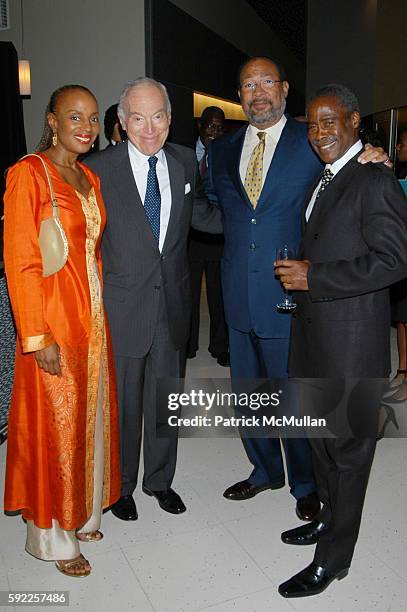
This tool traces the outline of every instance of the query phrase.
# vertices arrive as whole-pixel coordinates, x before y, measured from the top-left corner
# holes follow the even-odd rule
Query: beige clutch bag
[[[39,234],[39,244],[42,258],[43,272],[43,277],[51,276],[63,268],[68,258],[68,242],[59,218],[58,211],[58,203],[54,193],[52,184],[47,167],[41,156],[34,154],[28,154],[22,158],[33,156],[41,160],[46,174],[53,208],[53,216],[41,222]]]

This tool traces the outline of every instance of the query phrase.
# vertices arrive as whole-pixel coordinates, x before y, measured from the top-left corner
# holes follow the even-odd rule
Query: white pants
[[[87,522],[80,529],[67,531],[60,528],[58,520],[52,519],[52,528],[46,529],[37,527],[31,520],[27,520],[27,537],[25,549],[30,554],[42,560],[69,560],[78,557],[80,553],[79,542],[76,536],[76,531],[84,533],[99,530],[101,522],[103,490],[104,460],[103,419],[103,409],[102,405],[103,391],[102,366],[100,371],[95,428],[94,482],[93,507],[92,513]]]

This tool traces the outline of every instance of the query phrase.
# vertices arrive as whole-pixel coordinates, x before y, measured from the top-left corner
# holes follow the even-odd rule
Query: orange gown
[[[117,404],[111,343],[102,303],[99,297],[102,277],[100,250],[101,237],[106,220],[98,176],[85,166],[81,165],[92,187],[89,199],[79,198],[75,189],[64,181],[54,165],[42,154],[49,171],[59,206],[59,216],[68,241],[69,251],[67,263],[59,272],[46,278],[42,278],[42,263],[38,240],[41,221],[53,215],[49,191],[41,161],[33,157],[20,161],[8,171],[5,198],[4,255],[7,280],[18,336],[13,393],[10,409],[4,508],[8,511],[22,510],[23,517],[44,529],[52,528],[52,518],[65,530],[79,529],[92,513],[94,469],[95,424],[100,374],[103,381],[104,474],[103,481],[103,507],[111,506],[120,496],[119,440]],[[37,366],[34,352],[54,343],[59,345],[62,377],[49,375]]]

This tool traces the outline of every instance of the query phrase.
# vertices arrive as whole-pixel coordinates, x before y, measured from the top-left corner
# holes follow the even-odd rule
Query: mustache
[[[259,103],[267,103],[271,106],[272,106],[272,102],[266,97],[264,97],[260,98],[260,97],[256,99],[251,101],[249,104],[249,108],[251,108],[254,104]]]
[[[336,142],[336,138],[332,137],[327,137],[329,138],[319,139],[313,139],[313,145],[318,146],[316,147],[327,145]]]

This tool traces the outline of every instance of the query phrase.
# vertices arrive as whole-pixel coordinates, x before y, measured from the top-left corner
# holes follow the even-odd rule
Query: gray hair
[[[124,106],[126,98],[130,91],[144,84],[149,84],[159,89],[163,95],[165,101],[166,111],[168,115],[171,114],[171,105],[167,90],[167,88],[160,82],[148,77],[139,77],[132,81],[128,82],[122,91],[120,95],[117,112],[120,119],[125,121],[126,117],[126,112]]]
[[[308,101],[307,110],[311,102],[317,98],[324,97],[335,97],[340,105],[350,114],[356,112],[360,113],[359,103],[357,97],[350,89],[343,85],[334,83],[335,84],[329,84],[319,88],[311,97]]]

